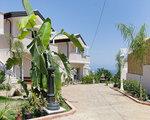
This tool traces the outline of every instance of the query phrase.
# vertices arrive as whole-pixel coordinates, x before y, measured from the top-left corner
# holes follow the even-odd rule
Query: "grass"
[[[5,116],[7,116],[9,119],[9,116],[11,120],[15,120],[16,115],[20,108],[20,105],[24,102],[26,101],[20,100],[16,100],[8,97],[0,96],[0,113],[5,109],[8,111]]]

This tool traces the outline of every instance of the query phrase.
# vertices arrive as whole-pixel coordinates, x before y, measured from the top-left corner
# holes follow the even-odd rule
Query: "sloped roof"
[[[70,42],[70,40],[67,36],[63,35],[60,35],[56,36],[54,40],[55,40],[55,43],[66,42]],[[80,43],[84,45],[82,46],[87,46],[87,45],[80,34],[73,34],[78,38],[79,42],[82,42]],[[51,42],[52,44],[52,41]]]
[[[14,12],[10,12],[4,13],[4,19],[10,18],[13,17],[20,17],[27,16],[27,15],[26,11],[12,11]],[[44,21],[45,19],[41,13],[37,10],[36,11],[35,9],[34,14],[37,15]],[[52,30],[54,31],[53,27]]]

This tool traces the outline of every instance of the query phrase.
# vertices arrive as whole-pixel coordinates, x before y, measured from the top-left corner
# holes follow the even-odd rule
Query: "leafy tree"
[[[101,68],[97,70],[96,74],[97,78],[95,79],[100,80],[102,75],[103,74],[107,80],[110,80],[112,76],[111,72],[109,70],[102,68]]]

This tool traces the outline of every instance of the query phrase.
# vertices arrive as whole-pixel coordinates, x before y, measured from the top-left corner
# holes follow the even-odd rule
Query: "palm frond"
[[[117,29],[120,30],[121,33],[125,41],[129,42],[127,43],[129,44],[133,41],[134,37],[134,29],[135,29],[133,25],[129,25],[129,26],[121,23],[117,25]]]

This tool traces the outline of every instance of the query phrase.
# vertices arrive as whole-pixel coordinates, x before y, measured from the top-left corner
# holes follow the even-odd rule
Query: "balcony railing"
[[[76,53],[70,53],[69,55],[69,59],[70,63],[90,63],[90,57],[89,56]]]

